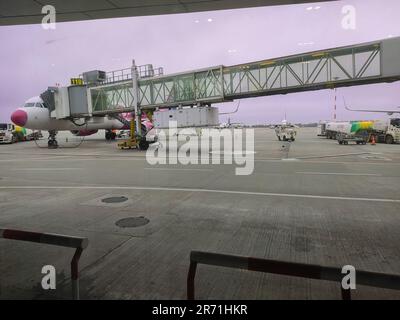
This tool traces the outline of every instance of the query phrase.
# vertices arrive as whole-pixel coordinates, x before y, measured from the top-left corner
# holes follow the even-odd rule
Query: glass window
[[[24,108],[26,108],[35,107],[35,103],[26,103],[24,106]]]
[[[391,119],[391,125],[396,127],[400,128],[400,119]]]

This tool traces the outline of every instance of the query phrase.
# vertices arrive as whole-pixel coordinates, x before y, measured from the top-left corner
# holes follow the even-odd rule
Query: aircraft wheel
[[[149,147],[149,142],[145,140],[141,140],[139,143],[139,149],[142,150],[147,150]]]
[[[52,139],[48,141],[48,148],[58,148],[58,144],[57,140],[52,140]]]

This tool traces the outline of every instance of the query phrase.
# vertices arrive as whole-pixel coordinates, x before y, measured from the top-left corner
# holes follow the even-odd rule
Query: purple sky
[[[9,26],[0,27],[0,121],[8,121],[13,109],[22,105],[25,100],[42,92],[54,83],[69,84],[69,79],[89,70],[98,69],[108,71],[130,67],[133,57],[139,65],[151,63],[156,67],[163,66],[166,74],[222,64],[230,65],[328,48],[377,40],[400,35],[400,24],[398,14],[400,10],[400,0],[351,0],[326,3],[256,8],[148,17],[138,17],[77,22],[59,23],[55,30],[43,30],[40,25]],[[232,122],[259,123],[281,122],[286,111],[288,120],[294,122],[314,122],[333,117],[334,90],[319,91],[248,99],[243,99],[238,113],[230,116]],[[381,84],[338,89],[338,119],[365,119],[386,117],[378,114],[361,114],[345,111],[343,104],[343,97],[353,107],[376,108],[392,108],[400,105],[400,82],[389,84]],[[354,5],[356,9],[356,30],[344,30],[341,25],[343,5]],[[221,111],[234,110],[237,102],[221,105]],[[320,10],[306,10],[312,6],[320,6]],[[220,121],[227,121],[225,115]]]

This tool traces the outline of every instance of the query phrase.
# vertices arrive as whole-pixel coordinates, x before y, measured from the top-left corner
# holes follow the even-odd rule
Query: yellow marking
[[[260,66],[269,65],[275,64],[277,62],[275,61],[267,61],[262,63],[261,62]]]
[[[71,85],[83,85],[83,79],[79,78],[71,78],[70,81],[71,81]]]

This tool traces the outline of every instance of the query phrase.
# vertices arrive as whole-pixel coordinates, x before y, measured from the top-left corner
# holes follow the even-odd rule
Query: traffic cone
[[[376,145],[375,137],[376,136],[372,135],[371,145]]]

